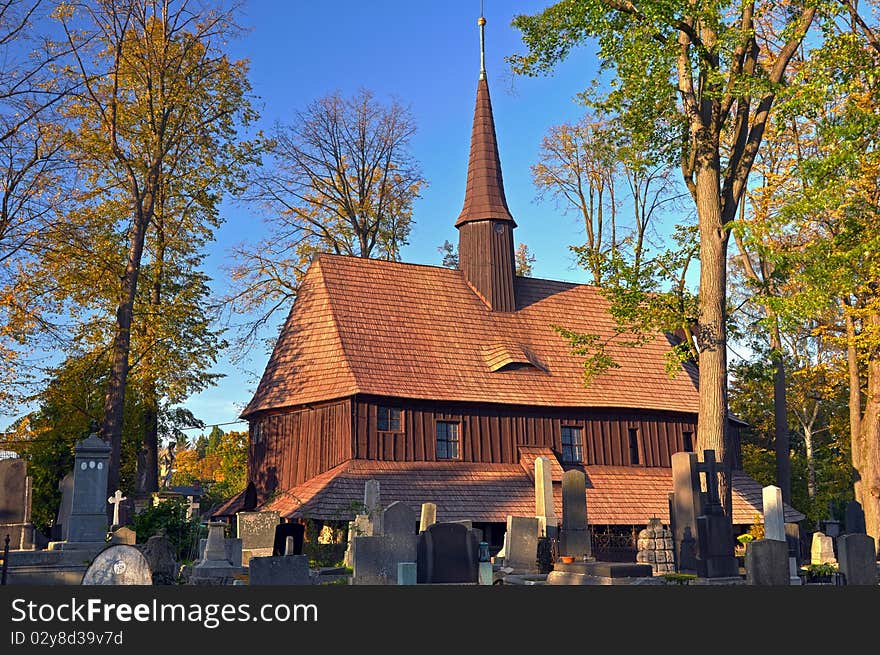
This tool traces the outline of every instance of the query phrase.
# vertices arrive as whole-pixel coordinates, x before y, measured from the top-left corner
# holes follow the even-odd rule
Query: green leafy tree
[[[519,15],[513,24],[521,30],[528,53],[510,58],[516,73],[533,75],[549,71],[575,47],[588,39],[596,39],[601,68],[615,72],[615,82],[607,92],[587,94],[592,105],[619,115],[624,126],[636,132],[655,131],[661,122],[680,134],[678,160],[697,213],[700,251],[699,328],[700,405],[697,450],[712,449],[724,464],[733,464],[727,425],[727,241],[779,89],[785,83],[788,66],[816,15],[816,5],[795,3],[782,5],[754,0],[735,6],[721,2],[701,3],[616,0],[564,0],[533,16]],[[722,502],[729,513],[731,506],[730,479],[721,475]]]

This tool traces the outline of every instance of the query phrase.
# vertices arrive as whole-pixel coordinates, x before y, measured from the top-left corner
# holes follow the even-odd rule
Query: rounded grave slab
[[[148,561],[138,549],[129,545],[115,545],[107,548],[97,555],[83,576],[81,585],[152,585],[153,581]]]

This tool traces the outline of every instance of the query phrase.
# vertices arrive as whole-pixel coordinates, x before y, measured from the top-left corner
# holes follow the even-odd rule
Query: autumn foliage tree
[[[78,89],[63,109],[70,128],[69,139],[82,181],[76,192],[78,234],[101,235],[110,240],[104,252],[116,273],[101,286],[109,295],[113,318],[110,365],[101,431],[112,447],[108,486],[114,490],[118,483],[124,398],[130,372],[132,339],[136,330],[135,313],[148,235],[157,225],[158,218],[168,222],[171,205],[163,202],[170,194],[183,193],[185,201],[203,207],[210,216],[240,154],[235,146],[237,125],[251,117],[245,63],[231,61],[223,51],[224,41],[236,32],[232,12],[182,0],[100,0],[96,2],[68,2],[59,4],[55,12],[73,56],[62,72],[77,83]],[[161,264],[158,241],[150,259],[156,280]],[[211,184],[186,186],[193,175],[209,177]],[[178,214],[171,219],[181,225],[185,219]],[[190,238],[192,232],[179,235],[180,239]]]

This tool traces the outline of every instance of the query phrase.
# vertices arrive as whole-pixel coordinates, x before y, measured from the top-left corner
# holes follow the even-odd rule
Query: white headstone
[[[763,488],[763,508],[764,530],[764,538],[779,541],[786,541],[784,522],[784,509],[782,497],[782,490],[778,487],[771,485]]]
[[[539,536],[548,536],[555,537],[558,529],[558,524],[555,513],[553,497],[553,486],[550,460],[544,457],[537,457],[535,461],[535,485],[536,515],[539,526]]]
[[[814,533],[811,548],[811,564],[823,564],[828,563],[833,564],[837,563],[833,548],[833,539],[821,532]]]

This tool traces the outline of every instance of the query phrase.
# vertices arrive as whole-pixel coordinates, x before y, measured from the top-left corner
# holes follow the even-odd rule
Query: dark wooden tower
[[[459,266],[469,284],[492,311],[511,312],[516,310],[514,290],[515,267],[513,229],[517,226],[506,203],[491,102],[483,63],[478,84],[473,125],[464,206],[455,224],[459,231]],[[485,20],[481,18],[481,52]]]

